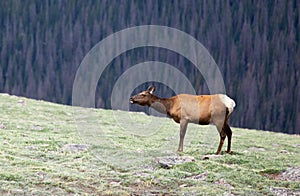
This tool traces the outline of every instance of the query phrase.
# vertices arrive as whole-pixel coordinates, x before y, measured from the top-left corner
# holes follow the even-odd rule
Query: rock
[[[292,167],[283,172],[279,175],[279,177],[281,180],[294,181],[300,181],[300,166],[298,167]]]
[[[213,159],[217,159],[223,157],[220,155],[206,155],[201,158],[202,160]]]
[[[25,101],[20,99],[20,100],[17,101],[18,104],[24,104],[25,102]]]
[[[208,173],[209,172],[205,172],[197,175],[190,176],[187,178],[192,179],[199,181],[205,181],[207,179]]]
[[[174,166],[175,165],[191,162],[194,162],[195,160],[195,158],[191,156],[183,156],[173,155],[175,156],[158,157],[156,158],[156,162],[158,163],[164,168],[168,169]]]
[[[113,187],[115,187],[120,186],[121,182],[112,181],[111,183],[110,181],[110,185]]]
[[[293,196],[300,195],[300,190],[291,190],[286,188],[280,187],[270,187],[270,191],[275,195],[280,196],[285,195],[289,196]]]
[[[285,150],[281,150],[280,153],[285,154],[289,154],[289,151]]]
[[[63,146],[62,149],[62,150],[67,151],[75,152],[79,152],[88,150],[88,145],[82,144],[67,144]]]
[[[300,144],[296,144],[292,146],[299,148],[297,147],[300,147]]]
[[[6,126],[4,124],[0,123],[0,129],[6,129]]]
[[[182,188],[187,187],[189,186],[187,184],[183,184],[178,187]]]
[[[249,150],[252,151],[258,152],[261,151],[259,152],[267,151],[263,148],[257,147],[250,147]]]
[[[29,146],[25,146],[25,149],[32,150],[38,149],[37,146],[31,145]]]
[[[234,189],[234,187],[225,181],[226,180],[222,178],[220,179],[219,180],[215,182],[215,184],[220,185],[227,188],[228,189]]]
[[[41,179],[39,180],[44,180],[47,174],[48,173],[42,172],[36,172],[35,175]]]
[[[140,154],[143,153],[143,150],[139,148],[138,149],[137,147],[136,152]]]
[[[29,128],[32,130],[37,131],[41,131],[44,129],[40,126],[38,125],[34,125]]]

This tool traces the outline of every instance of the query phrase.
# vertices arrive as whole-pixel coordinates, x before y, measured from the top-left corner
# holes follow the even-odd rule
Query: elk
[[[220,142],[216,153],[217,155],[221,154],[221,151],[226,135],[228,139],[227,153],[231,153],[231,144],[232,132],[228,122],[231,113],[232,113],[235,106],[235,102],[225,94],[203,95],[199,95],[181,94],[168,98],[160,98],[154,95],[155,87],[151,86],[145,91],[143,91],[129,98],[130,104],[138,104],[138,105],[151,107],[158,111],[158,112],[166,114],[173,119],[176,123],[180,123],[180,139],[179,143],[178,152],[183,152],[183,144],[188,124],[189,123],[193,123],[202,125],[206,125],[211,124],[215,125],[219,133],[220,137]]]

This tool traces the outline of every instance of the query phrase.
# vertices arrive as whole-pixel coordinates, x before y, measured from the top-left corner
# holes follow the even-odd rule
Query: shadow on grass
[[[228,153],[225,151],[221,151],[221,155],[244,155],[244,153],[233,151],[232,151],[229,153]],[[216,153],[214,152],[210,152],[208,153],[203,154],[205,155],[216,155]]]

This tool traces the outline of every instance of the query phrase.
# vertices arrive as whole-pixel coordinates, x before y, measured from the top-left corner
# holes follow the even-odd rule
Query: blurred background
[[[191,35],[204,45],[215,60],[224,78],[227,94],[235,100],[237,104],[236,110],[232,115],[231,122],[232,126],[258,129],[295,134],[300,134],[300,86],[299,82],[300,70],[300,1],[296,0],[263,1],[257,0],[236,1],[232,0],[192,0],[188,1],[176,0],[169,1],[151,0],[121,1],[117,0],[99,1],[80,0],[76,1],[50,0],[41,1],[37,0],[26,1],[15,0],[13,1],[0,1],[0,93],[5,93],[64,104],[72,104],[72,87],[76,72],[85,55],[91,50],[93,46],[109,35],[122,29],[139,25],[162,25],[178,29]],[[188,77],[198,94],[209,94],[208,88],[200,73],[191,62],[175,52],[160,48],[150,47],[141,47],[126,52],[114,59],[103,73],[100,79],[95,98],[96,107],[111,109],[110,97],[115,82],[122,73],[135,64],[147,61],[158,61],[167,63],[177,68]],[[174,95],[172,89],[160,83],[150,81],[132,90],[134,94],[145,89],[150,85],[157,85],[156,94],[163,97]],[[148,111],[140,107],[130,110]]]

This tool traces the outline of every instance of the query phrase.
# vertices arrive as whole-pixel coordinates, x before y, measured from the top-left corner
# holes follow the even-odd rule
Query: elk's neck
[[[150,106],[151,107],[155,109],[157,111],[164,114],[169,114],[170,109],[172,104],[172,101],[166,98],[163,98],[155,97],[152,102]]]

